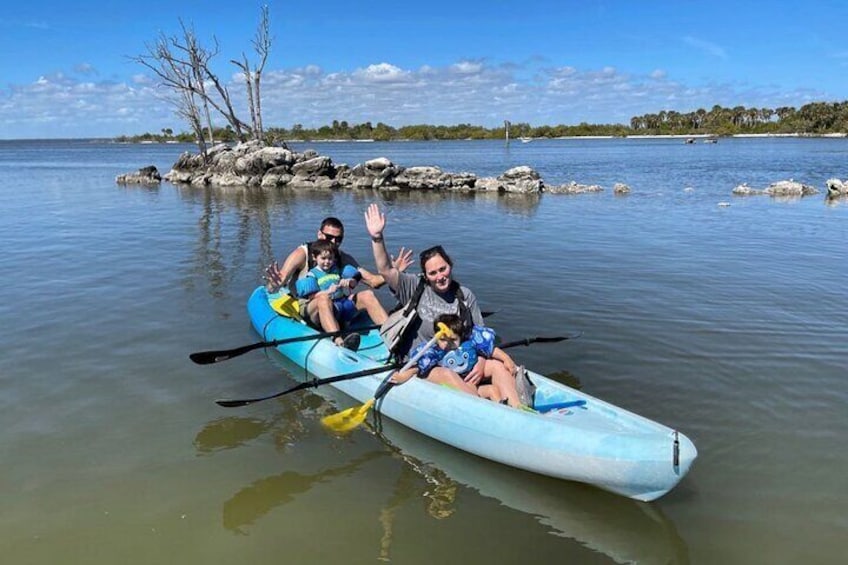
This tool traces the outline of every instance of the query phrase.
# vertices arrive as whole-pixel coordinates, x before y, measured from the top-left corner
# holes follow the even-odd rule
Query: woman
[[[414,321],[410,330],[415,332],[412,342],[406,350],[428,341],[435,335],[433,330],[435,318],[442,314],[456,314],[463,318],[463,322],[468,325],[483,325],[483,320],[475,295],[470,290],[452,279],[453,262],[441,246],[435,246],[420,253],[420,265],[426,281],[426,285],[417,306],[418,319]],[[365,214],[366,225],[372,241],[372,248],[377,269],[396,296],[400,303],[405,304],[411,299],[419,284],[419,276],[398,271],[392,264],[384,242],[385,217],[376,204],[371,204]],[[484,377],[484,363],[479,362],[462,378],[454,372],[442,367],[432,370],[427,380],[450,385],[472,394],[477,394],[476,388]],[[508,366],[511,375],[515,369]]]

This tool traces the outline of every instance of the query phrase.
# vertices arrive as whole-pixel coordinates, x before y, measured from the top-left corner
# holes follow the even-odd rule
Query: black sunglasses
[[[321,231],[321,233],[324,237],[325,239],[330,241],[334,243],[340,243],[342,242],[344,237],[343,234],[337,235],[332,235],[327,233],[323,231]]]

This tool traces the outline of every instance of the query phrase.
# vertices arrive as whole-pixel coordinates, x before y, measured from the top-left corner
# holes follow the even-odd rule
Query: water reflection
[[[288,470],[256,480],[236,492],[222,504],[223,526],[234,533],[246,535],[250,526],[274,509],[285,505],[317,486],[355,473],[368,464],[387,456],[401,460],[389,497],[381,504],[378,517],[382,532],[379,542],[378,559],[390,561],[394,533],[398,527],[398,512],[412,502],[421,500],[426,518],[442,520],[453,515],[459,503],[457,496],[460,489],[469,488],[510,508],[532,516],[555,535],[570,539],[619,563],[650,563],[685,564],[689,562],[687,545],[657,505],[638,502],[603,492],[588,486],[550,479],[489,462],[436,442],[386,419],[380,432],[367,428],[377,441],[375,448],[340,465],[313,473],[304,473]],[[200,456],[242,446],[264,435],[270,434],[277,449],[284,449],[293,444],[327,439],[316,423],[318,419],[335,408],[316,394],[305,394],[280,404],[274,415],[266,419],[241,417],[211,420],[197,435],[194,444]],[[351,446],[347,441],[361,442],[360,436],[327,446],[342,449]],[[311,432],[322,437],[310,440]]]
[[[421,212],[420,208],[429,206],[441,208],[445,203],[460,202],[475,202],[494,203],[501,211],[532,217],[537,211],[541,201],[541,195],[535,194],[502,193],[490,192],[468,192],[422,191],[382,191],[378,192],[366,191],[359,191],[353,196],[358,200],[362,200],[362,206],[376,200],[391,204],[415,204],[417,213]]]
[[[825,202],[826,206],[831,207],[835,207],[841,205],[848,205],[848,195],[839,195],[833,196],[829,194],[825,196]]]
[[[197,238],[192,259],[193,264],[185,284],[189,289],[193,289],[195,280],[199,279],[208,283],[210,294],[216,298],[226,297],[231,283],[247,269],[258,271],[260,266],[268,263],[273,259],[272,240],[272,220],[270,212],[278,208],[286,209],[285,201],[279,198],[277,193],[258,189],[240,188],[177,186],[177,190],[182,199],[196,205],[200,211],[197,221]],[[255,238],[259,247],[259,263],[251,266],[246,264]]]
[[[216,419],[209,422],[198,432],[193,443],[199,455],[207,455],[217,452],[239,447],[266,434],[271,434],[278,449],[283,450],[294,442],[307,439],[311,428],[310,424],[333,411],[335,409],[320,397],[312,393],[304,393],[297,395],[293,395],[277,403],[274,416],[266,419],[234,416]]]
[[[428,191],[317,190],[269,189],[239,187],[201,187],[180,185],[174,187],[181,199],[197,208],[197,235],[184,285],[189,290],[194,290],[199,285],[206,285],[211,296],[217,299],[230,297],[230,287],[246,272],[255,272],[257,281],[262,268],[275,258],[273,241],[301,242],[312,233],[313,225],[304,226],[304,212],[334,210],[339,201],[352,202],[363,210],[367,204],[376,200],[384,203],[388,206],[401,205],[407,210],[412,205],[417,215],[442,214],[445,202],[488,202],[507,212],[527,216],[534,216],[540,203],[540,195]],[[258,244],[258,256],[253,248]]]
[[[437,469],[452,483],[472,488],[484,496],[494,498],[507,507],[535,516],[539,522],[551,528],[554,534],[574,540],[620,563],[648,563],[681,564],[689,563],[688,548],[673,524],[657,506],[610,494],[585,485],[550,479],[486,461],[439,443],[393,422],[386,421],[382,436],[386,444],[407,461],[416,461],[415,469]]]
[[[279,474],[259,479],[236,493],[223,504],[223,524],[226,529],[242,535],[247,535],[246,526],[250,526],[267,513],[294,500],[297,495],[307,492],[318,484],[353,473],[364,464],[377,458],[387,456],[382,450],[374,450],[359,457],[344,465],[311,474],[304,474],[292,471],[285,471]]]
[[[380,510],[379,519],[383,532],[380,541],[379,555],[382,560],[389,558],[396,511],[412,500],[422,499],[428,516],[440,520],[452,515],[458,485],[439,469],[426,465],[387,443],[388,449],[384,449],[382,445],[342,465],[310,474],[288,471],[259,479],[239,490],[223,504],[223,524],[226,529],[242,535],[248,534],[246,528],[274,509],[291,502],[299,495],[307,492],[315,486],[354,473],[367,463],[383,457],[397,457],[403,461],[390,496]],[[269,418],[243,417],[228,417],[210,421],[196,435],[194,445],[199,455],[203,456],[242,446],[267,434],[271,434],[275,446],[282,451],[295,442],[308,442],[309,433],[320,418],[335,410],[334,406],[315,394],[307,393],[279,404],[279,411]]]

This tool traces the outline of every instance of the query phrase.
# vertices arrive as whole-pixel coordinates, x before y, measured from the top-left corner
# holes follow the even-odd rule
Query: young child
[[[476,395],[498,402],[505,402],[514,408],[520,405],[513,375],[515,366],[511,357],[495,345],[495,332],[486,326],[475,326],[469,331],[465,330],[460,316],[452,314],[443,314],[434,319],[434,331],[438,331],[438,324],[443,322],[457,337],[439,339],[434,347],[424,353],[419,359],[416,366],[393,376],[392,381],[396,384],[402,384],[415,375],[436,382],[449,382],[438,371],[446,369],[463,377],[472,369],[482,356],[484,362],[483,373],[486,383],[477,387]],[[410,357],[415,356],[425,344],[421,344],[410,353]]]
[[[352,298],[345,290],[352,291],[361,278],[361,273],[350,264],[339,270],[339,255],[335,244],[328,240],[318,240],[311,245],[312,256],[316,265],[308,272],[306,276],[296,281],[295,290],[298,298],[308,301],[313,299],[320,294],[327,294],[332,301],[333,308],[332,313],[337,321],[341,323],[351,320],[358,311]],[[335,338],[335,343],[353,350],[357,349],[360,335],[356,333],[351,333],[343,339],[339,336]],[[326,325],[322,320],[321,327],[326,329]]]

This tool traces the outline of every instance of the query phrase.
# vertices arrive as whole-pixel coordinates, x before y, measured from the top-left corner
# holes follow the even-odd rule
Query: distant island
[[[727,108],[716,105],[709,110],[701,109],[691,112],[664,111],[632,117],[629,124],[595,124],[531,126],[527,123],[509,123],[510,138],[623,137],[634,135],[685,135],[711,136],[788,134],[805,135],[835,135],[848,133],[848,102],[818,102],[807,104],[798,109],[792,107],[766,108],[747,108],[743,106]],[[330,140],[373,141],[505,139],[507,125],[491,128],[469,124],[461,124],[448,126],[423,124],[394,127],[381,122],[374,125],[370,122],[350,125],[347,121],[334,120],[332,124],[316,128],[306,128],[296,123],[290,128],[268,128],[265,132],[265,141],[273,145],[289,141],[325,141]],[[195,135],[187,132],[175,133],[172,129],[164,128],[160,132],[114,138],[118,142],[195,142]],[[237,141],[236,133],[229,127],[214,129],[214,140],[226,142]]]

